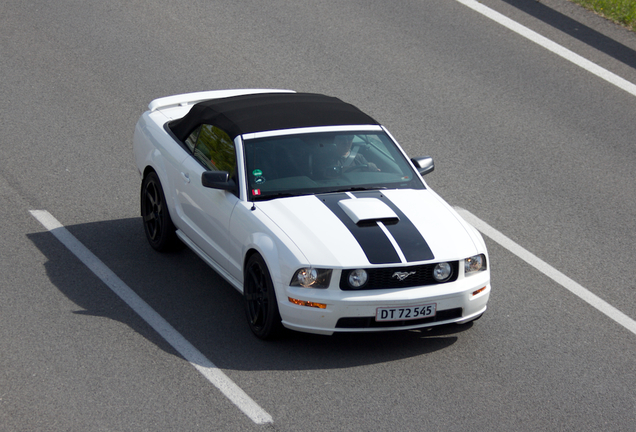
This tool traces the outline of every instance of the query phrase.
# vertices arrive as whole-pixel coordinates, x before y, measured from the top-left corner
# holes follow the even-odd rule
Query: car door
[[[228,171],[232,177],[236,175],[236,153],[233,140],[223,130],[211,125],[202,125],[194,131],[186,141],[187,146],[192,150],[192,156],[187,158],[182,164],[182,168],[177,181],[177,199],[185,225],[182,230],[191,240],[219,265],[227,270],[229,265],[228,236],[230,218],[235,206],[240,199],[232,192],[204,187],[201,183],[201,174],[206,171]]]

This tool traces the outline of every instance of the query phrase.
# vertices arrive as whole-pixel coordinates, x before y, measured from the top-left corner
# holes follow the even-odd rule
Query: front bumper
[[[464,323],[475,319],[485,312],[491,289],[489,271],[484,272],[449,283],[410,288],[360,291],[344,291],[332,288],[323,290],[292,287],[284,287],[284,293],[278,292],[278,303],[283,325],[288,328],[297,331],[329,335],[335,332],[361,332],[407,330],[452,323]],[[376,309],[380,307],[402,307],[422,305],[436,303],[436,316],[416,320],[381,322],[375,322]],[[297,305],[289,302],[290,298],[327,305],[325,309]]]

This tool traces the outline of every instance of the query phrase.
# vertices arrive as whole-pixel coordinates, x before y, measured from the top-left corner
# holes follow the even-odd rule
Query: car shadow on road
[[[286,331],[278,340],[262,341],[253,336],[245,321],[241,295],[187,248],[168,254],[156,253],[146,242],[140,217],[75,225],[66,228],[138,295],[213,363],[223,369],[250,370],[301,370],[343,368],[393,361],[418,356],[424,356],[449,347],[457,341],[460,333],[471,328],[471,324],[461,326],[455,325],[426,330],[394,332],[335,334],[329,337]],[[44,266],[52,283],[80,309],[73,313],[87,316],[104,317],[121,322],[166,352],[179,356],[177,352],[48,231],[26,235],[48,259]]]
[[[636,51],[590,27],[553,9],[539,1],[515,0],[502,0],[505,2],[559,30],[564,33],[608,55],[632,68],[636,69]]]

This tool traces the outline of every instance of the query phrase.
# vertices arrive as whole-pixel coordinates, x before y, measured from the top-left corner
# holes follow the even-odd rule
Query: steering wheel
[[[369,168],[368,164],[361,164],[359,165],[352,165],[345,167],[342,168],[342,172],[344,173],[357,171],[364,170],[368,170]]]

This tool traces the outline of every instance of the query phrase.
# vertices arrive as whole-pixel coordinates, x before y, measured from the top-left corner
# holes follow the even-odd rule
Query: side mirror
[[[434,162],[432,157],[425,156],[425,157],[412,158],[411,160],[417,169],[419,173],[423,176],[430,173],[434,171]]]
[[[236,194],[237,192],[237,187],[236,182],[232,179],[227,171],[204,171],[201,176],[201,182],[202,186],[209,188],[218,189],[229,191]]]

